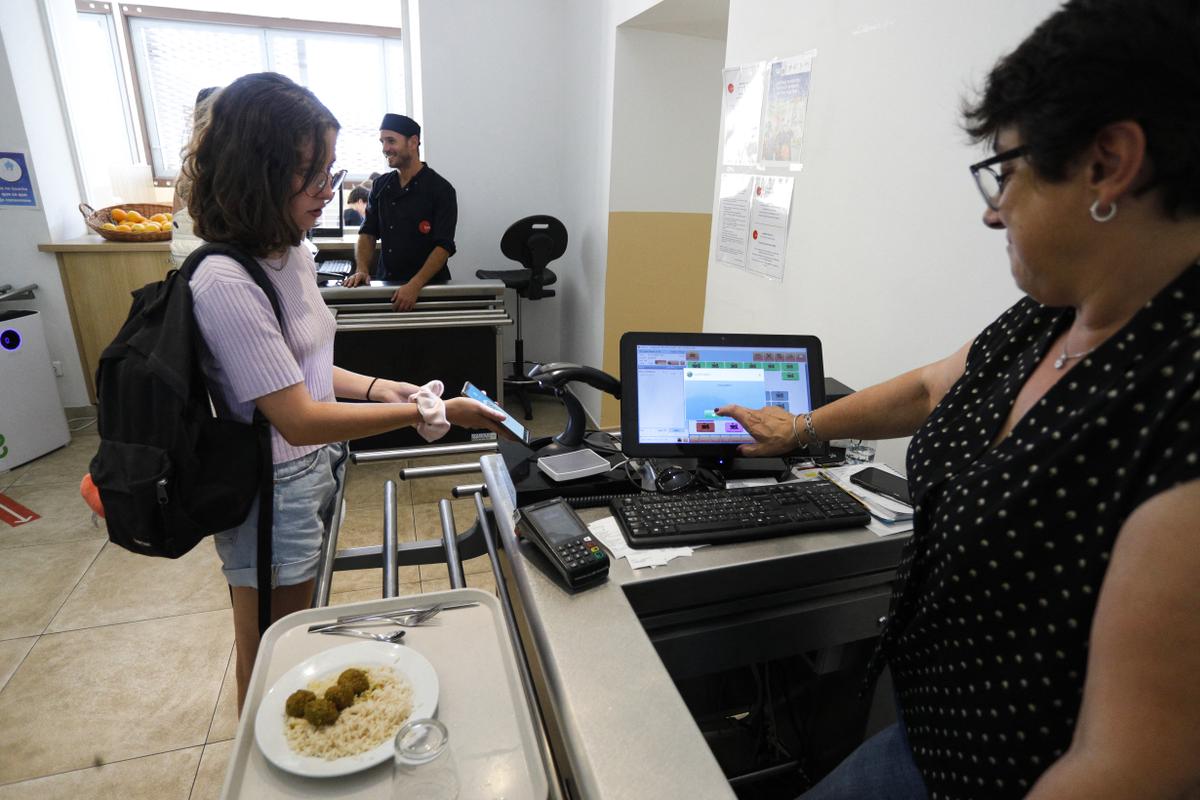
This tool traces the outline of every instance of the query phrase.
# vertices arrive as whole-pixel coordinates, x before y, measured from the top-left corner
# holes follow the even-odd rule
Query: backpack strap
[[[222,255],[237,261],[246,271],[258,287],[263,291],[271,305],[282,332],[285,324],[280,303],[273,285],[257,260],[235,246],[222,243],[206,243],[189,254],[179,271],[184,280],[189,281],[204,258],[210,255]]]
[[[255,413],[255,426],[259,436],[260,452],[265,452],[268,456],[260,460],[258,519],[257,565],[258,605],[258,620],[260,640],[271,623],[272,557],[273,519],[273,462],[271,458],[271,442],[270,427],[266,420],[256,408]]]
[[[260,490],[258,509],[257,575],[258,595],[258,619],[260,639],[271,623],[271,578],[273,523],[273,463],[269,422],[256,405],[252,422],[258,433],[261,452],[267,456],[260,460],[259,479]],[[257,260],[235,246],[221,243],[206,243],[192,252],[179,269],[182,278],[189,281],[204,258],[210,255],[224,255],[237,261],[264,293],[271,305],[282,332],[284,328],[282,309],[273,285]]]

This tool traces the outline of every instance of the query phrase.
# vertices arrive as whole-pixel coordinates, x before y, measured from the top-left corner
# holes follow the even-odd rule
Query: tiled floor
[[[110,544],[78,495],[78,483],[98,445],[94,429],[84,429],[64,448],[0,476],[0,492],[42,515],[38,520],[13,529],[0,522],[0,800],[104,798],[170,800],[217,798],[237,727],[233,671],[233,629],[228,591],[210,539],[177,561],[139,557]],[[351,466],[347,481],[347,514],[338,543],[342,547],[380,544],[384,480],[396,478],[397,463]],[[397,483],[401,539],[441,538],[437,504],[453,486],[480,481],[478,474]],[[331,605],[381,597],[381,570],[334,573]],[[444,566],[402,568],[401,595],[447,589],[449,584]],[[557,433],[565,424],[561,405],[550,398],[537,398],[531,428],[535,434]],[[468,585],[495,590],[486,557],[464,563]],[[454,500],[455,523],[461,531],[476,518],[472,500]],[[458,455],[441,463],[468,460]]]

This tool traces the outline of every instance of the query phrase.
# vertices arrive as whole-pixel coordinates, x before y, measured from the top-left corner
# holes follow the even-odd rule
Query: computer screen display
[[[715,408],[732,403],[755,409],[775,404],[794,415],[810,411],[824,402],[824,378],[819,340],[815,337],[783,335],[626,333],[621,340],[622,422],[623,449],[627,455],[701,457],[729,455],[740,445],[754,440],[735,419],[715,415]]]
[[[344,208],[343,193],[340,188],[332,200],[324,207],[321,218],[311,232],[312,237],[333,238],[339,238],[343,236],[343,212]]]

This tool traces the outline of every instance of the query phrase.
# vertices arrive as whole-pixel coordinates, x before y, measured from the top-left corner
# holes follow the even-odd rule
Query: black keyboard
[[[354,271],[353,262],[349,260],[331,259],[317,263],[317,271],[319,275],[345,277]]]
[[[871,516],[855,499],[827,480],[803,482],[671,495],[651,494],[633,495],[612,500],[610,507],[628,543],[633,547],[661,547],[697,544],[715,544],[866,525]]]

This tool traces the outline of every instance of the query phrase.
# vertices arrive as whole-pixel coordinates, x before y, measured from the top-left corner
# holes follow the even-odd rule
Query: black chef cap
[[[420,134],[421,129],[418,123],[409,117],[403,115],[391,113],[386,113],[380,126],[380,130],[386,130],[395,132],[405,137],[409,137]]]

